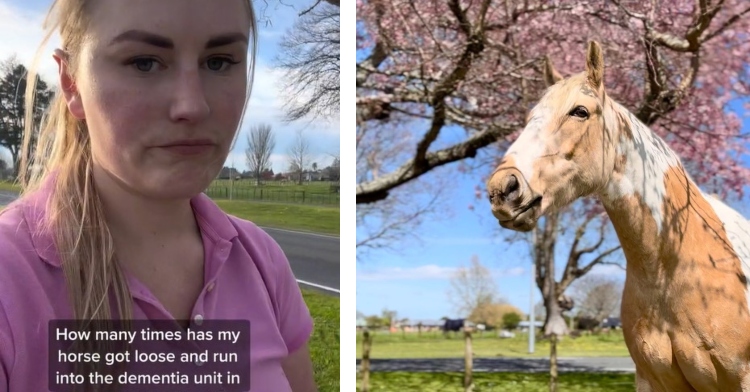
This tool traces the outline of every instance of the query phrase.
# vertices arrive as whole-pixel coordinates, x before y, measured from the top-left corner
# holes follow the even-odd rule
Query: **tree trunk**
[[[544,330],[544,336],[546,337],[554,334],[558,336],[565,336],[569,333],[567,324],[562,314],[562,310],[556,298],[545,298],[546,316]]]
[[[557,364],[557,335],[553,333],[551,336],[550,353],[550,373],[549,392],[557,392],[558,367]]]

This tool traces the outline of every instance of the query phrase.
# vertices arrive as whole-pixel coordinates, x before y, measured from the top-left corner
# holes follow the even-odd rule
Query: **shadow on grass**
[[[463,372],[465,366],[463,358],[436,358],[432,359],[370,359],[371,372]],[[549,358],[473,358],[473,372],[526,372],[545,373],[549,371]],[[631,372],[634,368],[629,360],[624,360],[617,358],[601,358],[593,360],[582,358],[558,358],[558,367],[560,372],[570,372],[599,373],[615,371]],[[361,364],[361,359],[357,359],[357,366]]]
[[[463,392],[463,373],[444,373],[379,372],[371,374],[370,391],[375,392],[390,392],[413,391],[436,392]],[[550,377],[546,374],[512,373],[483,373],[474,375],[474,392],[500,391],[509,392],[545,392],[549,390],[548,381]],[[631,392],[635,390],[634,375],[630,374],[624,374],[569,373],[559,375],[559,391],[592,392],[606,391],[611,392]],[[361,391],[361,380],[358,376],[357,391]]]

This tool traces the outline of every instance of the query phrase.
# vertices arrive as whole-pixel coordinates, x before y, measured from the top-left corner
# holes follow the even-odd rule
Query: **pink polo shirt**
[[[201,194],[191,200],[202,235],[205,252],[205,284],[193,307],[192,320],[250,320],[250,390],[254,392],[278,392],[291,391],[281,366],[281,360],[307,342],[313,327],[313,322],[283,251],[269,235],[252,223],[226,214],[207,195]],[[72,310],[67,295],[64,275],[49,232],[39,232],[40,223],[46,212],[44,206],[48,197],[51,181],[41,190],[9,205],[0,217],[0,392],[48,391],[48,321],[55,319],[72,319]],[[133,299],[134,319],[173,319],[148,289],[132,276],[127,276]],[[142,386],[130,390],[151,390]]]

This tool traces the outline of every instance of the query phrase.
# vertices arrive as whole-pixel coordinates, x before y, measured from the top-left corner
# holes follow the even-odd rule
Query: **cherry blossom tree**
[[[742,134],[740,117],[728,107],[733,100],[750,95],[750,4],[744,0],[658,0],[554,1],[382,0],[358,0],[357,71],[357,202],[359,210],[373,210],[390,198],[406,199],[399,189],[410,183],[424,181],[442,167],[472,171],[480,183],[495,168],[497,160],[523,127],[526,114],[546,88],[541,72],[547,56],[564,76],[583,71],[587,41],[598,40],[604,49],[605,67],[604,83],[609,95],[626,107],[665,140],[679,154],[692,177],[708,191],[724,197],[741,197],[750,170],[742,165],[742,157],[747,154],[747,134]],[[546,234],[544,242],[533,242],[537,262],[544,256],[545,264],[536,266],[551,273],[536,278],[547,303],[557,303],[555,314],[546,318],[561,321],[560,311],[569,306],[561,291],[594,266],[577,264],[591,246],[574,240],[561,282],[554,282],[554,241],[560,229],[557,216],[548,216],[537,231]],[[617,247],[599,247],[603,242],[595,238],[590,261],[605,261]],[[555,336],[565,329],[565,324],[554,322],[545,328]],[[595,211],[581,203],[585,217],[596,216]],[[483,188],[477,184],[476,197],[483,199]],[[576,226],[586,228],[590,219]],[[607,220],[596,220],[605,228]]]
[[[485,147],[513,140],[522,126],[526,114],[545,87],[540,73],[544,57],[549,56],[564,75],[582,71],[586,43],[594,38],[604,47],[606,67],[605,85],[609,93],[665,138],[686,162],[699,184],[722,180],[715,184],[718,192],[740,192],[749,171],[738,163],[744,147],[737,115],[725,109],[732,98],[749,95],[750,79],[746,65],[750,60],[750,5],[743,0],[647,1],[623,0],[601,1],[496,1],[428,0],[416,2],[403,0],[358,0],[357,118],[357,149],[396,142],[401,154],[388,147],[388,156],[400,155],[397,161],[370,155],[368,163],[357,168],[372,174],[357,185],[357,204],[373,203],[388,197],[390,191],[443,165],[474,157]],[[459,140],[445,136],[453,128],[461,129],[465,136]],[[392,141],[379,137],[384,133],[401,135]],[[493,157],[501,153],[491,149]]]

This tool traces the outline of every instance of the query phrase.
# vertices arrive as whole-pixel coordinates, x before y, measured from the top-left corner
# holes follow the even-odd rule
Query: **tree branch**
[[[592,261],[584,267],[582,269],[578,269],[576,272],[577,277],[583,276],[591,270],[595,265],[603,262],[604,257],[605,257],[621,248],[619,245],[606,251],[602,253],[598,256]]]
[[[741,17],[750,12],[750,6],[748,8],[730,18],[716,30],[702,39],[702,42],[706,42],[720,34],[727,28],[740,19]]]
[[[451,0],[450,8],[460,24],[461,28],[467,35],[467,44],[454,69],[439,82],[435,89],[430,103],[433,108],[433,119],[429,130],[418,144],[414,161],[414,166],[420,168],[427,165],[425,156],[430,146],[437,138],[446,121],[446,98],[455,91],[460,81],[464,79],[470,69],[474,59],[484,50],[484,32],[481,25],[473,33],[471,25],[457,0]]]
[[[503,126],[496,126],[477,133],[463,142],[444,149],[425,154],[425,165],[417,167],[413,159],[408,161],[393,172],[380,177],[378,179],[357,185],[356,204],[371,203],[388,197],[388,191],[400,185],[410,181],[431,170],[443,165],[463,159],[475,157],[478,150],[493,143],[499,138],[507,135],[517,128],[515,124],[510,124]]]

